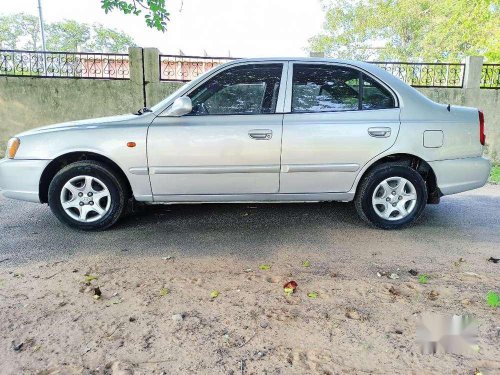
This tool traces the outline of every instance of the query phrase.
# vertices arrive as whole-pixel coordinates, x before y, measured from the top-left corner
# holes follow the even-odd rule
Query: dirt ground
[[[443,198],[441,204],[428,206],[418,224],[401,231],[379,231],[361,223],[351,204],[183,205],[150,207],[121,221],[115,228],[104,232],[83,233],[68,229],[57,221],[46,206],[0,199],[0,374],[165,374],[239,375],[290,374],[439,374],[500,374],[500,308],[489,307],[484,297],[491,290],[500,293],[500,264],[487,261],[488,257],[500,258],[500,185],[488,185],[480,189]],[[463,354],[421,354],[417,342],[417,324],[422,314],[471,315],[478,321],[478,340],[475,349]],[[293,279],[298,285],[295,293],[287,297],[282,286]],[[426,285],[408,271],[412,269],[429,276]],[[98,300],[93,297],[97,286],[103,294]],[[211,298],[212,291],[219,291],[218,297]],[[398,278],[388,278],[393,272]]]
[[[500,265],[472,255],[439,258],[433,261],[417,255],[405,261],[366,249],[366,257],[361,259],[307,251],[282,253],[265,259],[243,260],[236,255],[196,257],[172,255],[143,257],[126,254],[78,257],[67,260],[15,266],[0,265],[0,374],[348,374],[474,374],[477,368],[484,374],[500,374],[500,310],[489,307],[485,300],[486,292],[500,286]],[[416,339],[416,323],[423,312],[446,314],[472,314],[479,322],[479,345],[467,354],[420,354]],[[282,286],[292,279],[299,284],[294,294],[286,296]],[[418,277],[409,274],[410,268],[429,275],[427,284],[419,283]],[[97,286],[102,294],[98,300],[95,296]],[[399,278],[388,278],[394,272]]]

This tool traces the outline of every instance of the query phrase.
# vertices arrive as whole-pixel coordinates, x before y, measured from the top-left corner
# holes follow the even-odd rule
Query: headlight
[[[8,141],[7,146],[6,157],[10,159],[13,159],[15,156],[17,152],[20,145],[20,141],[19,138],[12,138]]]

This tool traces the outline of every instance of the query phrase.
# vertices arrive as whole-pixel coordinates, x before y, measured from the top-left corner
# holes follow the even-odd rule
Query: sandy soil
[[[0,354],[1,374],[324,374],[474,374],[476,367],[484,374],[500,374],[500,310],[489,307],[485,301],[485,292],[500,285],[500,266],[482,259],[426,263],[416,260],[406,265],[399,264],[397,259],[384,267],[376,253],[371,254],[371,260],[336,259],[311,252],[256,261],[243,261],[236,256],[216,257],[137,257],[128,255],[78,258],[66,261],[0,268]],[[479,348],[465,355],[443,354],[421,355],[415,337],[417,319],[424,312],[447,314],[472,314],[479,322]],[[422,284],[407,271],[412,268],[430,275],[428,284]],[[298,287],[293,295],[285,296],[283,284],[291,280],[297,281]],[[399,279],[377,276],[377,272],[398,273]],[[93,296],[98,285],[102,294],[98,300]],[[262,264],[272,265],[269,270],[259,269]],[[309,292],[317,292],[317,298],[308,297]],[[220,293],[216,298],[211,297],[212,290]],[[309,268],[302,265],[305,260],[310,262]]]

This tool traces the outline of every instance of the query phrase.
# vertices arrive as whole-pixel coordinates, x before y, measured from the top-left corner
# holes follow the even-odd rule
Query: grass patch
[[[499,183],[500,185],[500,165],[493,165],[490,176],[489,181],[495,183]]]
[[[420,274],[419,277],[418,282],[421,284],[427,284],[429,279],[429,276],[425,274]]]

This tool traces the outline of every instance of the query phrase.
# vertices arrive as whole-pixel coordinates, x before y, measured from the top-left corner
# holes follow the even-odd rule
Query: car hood
[[[135,124],[145,122],[149,119],[151,123],[153,114],[151,113],[146,113],[142,115],[137,115],[131,114],[88,119],[61,123],[35,128],[19,134],[17,136],[23,136],[36,134],[57,131],[68,130],[78,128],[97,128],[105,126],[111,126],[117,124],[131,123]]]

